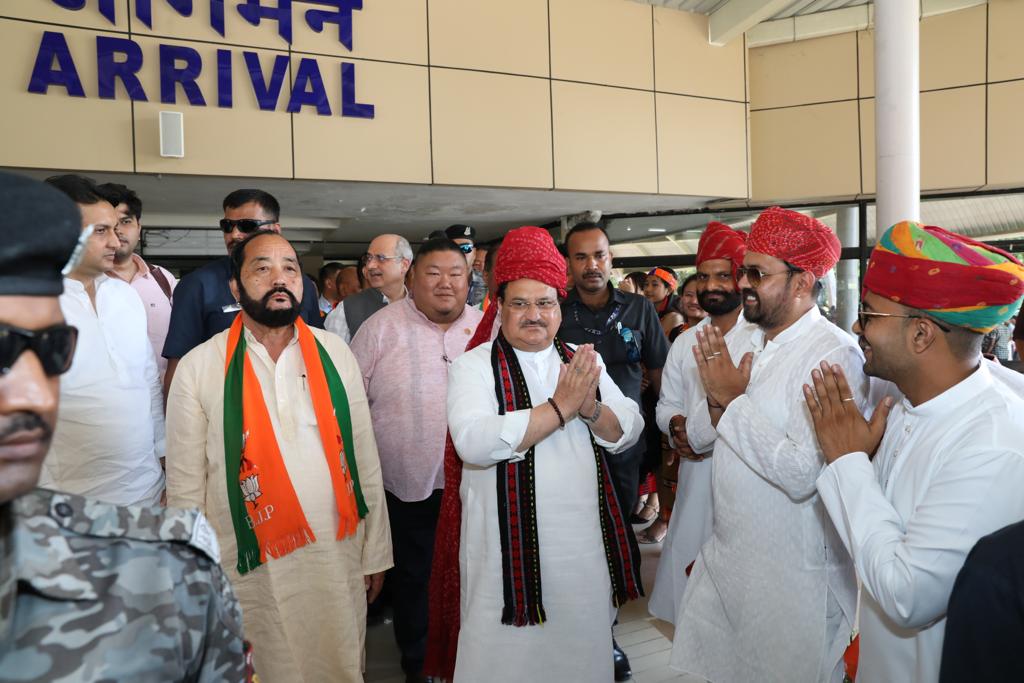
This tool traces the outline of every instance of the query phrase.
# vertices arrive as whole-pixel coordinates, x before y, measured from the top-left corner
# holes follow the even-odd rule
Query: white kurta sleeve
[[[683,369],[685,357],[682,352],[690,353],[685,340],[687,336],[683,335],[672,344],[665,364],[662,371],[661,389],[655,413],[656,423],[659,430],[665,434],[669,434],[669,422],[674,415],[686,415],[685,408],[685,397],[687,392],[683,382]]]
[[[324,327],[327,331],[331,332],[340,337],[348,344],[351,340],[350,334],[345,314],[344,305],[344,301],[342,301],[327,315],[324,321]]]
[[[514,451],[525,436],[529,422],[530,409],[519,410],[505,415],[499,415],[493,375],[488,355],[466,353],[454,361],[449,372],[447,398],[447,415],[449,428],[456,451],[464,462],[485,467],[504,461],[519,461],[525,457],[525,451],[520,452]]]
[[[623,395],[621,391],[608,374],[602,359],[598,356],[598,363],[602,369],[599,385],[601,396],[601,402],[617,416],[622,433],[621,437],[615,442],[609,442],[602,439],[594,432],[595,442],[606,449],[610,453],[618,453],[634,445],[642,437],[644,426],[644,420],[636,403]]]
[[[157,365],[156,358],[151,346],[147,347],[148,352],[144,371],[150,392],[150,413],[153,427],[154,449],[155,455],[158,459],[164,457],[166,452],[166,435],[164,403],[162,383]]]
[[[1007,524],[1007,511],[1021,508],[1020,496],[1024,486],[1024,461],[1019,452],[981,450],[964,443],[949,445],[959,453],[938,470],[911,518],[903,521],[882,490],[875,472],[865,453],[848,453],[827,467],[818,479],[817,486],[823,502],[854,561],[859,578],[889,618],[902,628],[921,628],[944,616],[955,579],[975,541]]]
[[[166,472],[167,501],[169,506],[183,508],[198,508],[206,514],[206,498],[208,473],[206,455],[209,418],[199,398],[201,381],[205,369],[203,361],[209,354],[207,347],[198,347],[181,359],[175,372],[168,396],[166,423],[167,430]],[[217,426],[216,431],[222,433],[222,426]]]
[[[776,424],[760,411],[749,395],[743,394],[731,402],[716,426],[718,434],[745,463],[761,477],[781,489],[795,502],[806,499],[815,494],[817,480],[824,463],[802,391],[802,384],[812,382],[809,368],[805,376],[782,378],[791,388],[789,418],[784,425]],[[862,370],[863,360],[853,347],[840,346],[820,359],[833,364],[840,364],[847,378],[854,382],[852,388],[856,404],[861,411],[865,411],[867,385]]]

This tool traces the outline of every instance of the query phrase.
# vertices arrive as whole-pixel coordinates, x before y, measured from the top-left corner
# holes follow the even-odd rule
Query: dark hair
[[[632,281],[637,292],[642,292],[646,284],[646,274],[641,271],[633,271],[626,275],[625,279]]]
[[[322,293],[324,289],[324,285],[327,279],[335,279],[338,272],[342,269],[342,265],[337,262],[327,262],[319,269],[317,279],[317,284],[320,291]]]
[[[460,255],[465,261],[465,255],[462,251],[457,243],[446,237],[429,239],[421,244],[416,253],[413,263],[414,263],[424,256],[431,253],[446,251],[454,252]]]
[[[245,251],[248,244],[255,239],[264,236],[271,235],[281,237],[279,233],[269,230],[258,230],[248,235],[231,250],[230,255],[230,267],[231,278],[240,283],[241,270],[245,260]]]
[[[272,221],[278,222],[280,217],[280,206],[277,200],[270,194],[262,190],[256,189],[240,189],[230,193],[223,201],[223,210],[237,208],[251,202],[258,204]]]
[[[140,220],[142,215],[142,202],[136,193],[123,184],[111,183],[108,183],[96,186],[95,191],[116,207],[123,203],[127,206],[128,214],[132,216],[137,220]]]
[[[960,360],[971,360],[981,355],[986,335],[966,328],[948,323],[930,315],[928,311],[917,309],[910,309],[913,315],[929,320],[945,332],[947,345],[953,355]],[[913,323],[912,319],[908,318],[903,320],[905,326]]]
[[[604,227],[595,222],[583,222],[577,224],[570,229],[563,240],[563,244],[567,254],[569,242],[573,236],[579,233],[598,230],[608,239],[608,235]]]
[[[682,282],[678,289],[679,296],[682,296],[686,286],[692,282],[697,280],[698,274],[694,273],[685,278]]]
[[[504,282],[497,286],[496,299],[500,300],[504,300],[505,290],[506,292],[508,282]]]
[[[486,254],[484,262],[484,271],[490,273],[494,272],[493,271],[499,249],[501,245],[501,239],[499,241],[490,245],[486,249]]]
[[[110,202],[105,196],[101,195],[94,181],[89,177],[71,174],[48,177],[45,182],[61,191],[77,204],[90,205],[105,201]]]

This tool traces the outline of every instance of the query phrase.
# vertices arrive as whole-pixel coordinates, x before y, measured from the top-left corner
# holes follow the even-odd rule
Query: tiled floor
[[[681,675],[669,669],[668,663],[671,647],[672,625],[652,617],[647,613],[647,598],[626,604],[619,612],[619,622],[615,629],[616,639],[630,658],[634,683],[659,683],[671,681],[679,683],[701,683],[700,679]],[[366,639],[367,667],[365,679],[368,683],[405,683],[399,664],[399,657],[391,625],[387,624],[369,628]],[[641,545],[643,558],[642,569],[644,584],[648,594],[653,583],[661,550],[660,545]]]

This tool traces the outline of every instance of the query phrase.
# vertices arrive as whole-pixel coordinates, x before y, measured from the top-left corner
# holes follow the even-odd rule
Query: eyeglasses
[[[775,273],[767,273],[755,267],[741,267],[737,269],[737,279],[738,281],[745,277],[753,289],[759,287],[763,280],[769,277],[785,274],[790,277],[795,273],[804,272],[800,269],[790,267],[786,270]]]
[[[463,254],[471,254],[474,250],[474,245],[471,243],[459,243],[458,246],[460,250],[461,250]]]
[[[76,345],[78,333],[77,328],[64,324],[55,325],[41,330],[30,330],[0,323],[0,375],[8,374],[24,351],[31,350],[38,357],[44,371],[49,376],[59,376],[70,368]]]
[[[364,265],[368,265],[376,261],[377,262],[383,264],[391,260],[398,260],[404,258],[398,255],[392,256],[366,253],[362,258],[362,262]]]
[[[873,317],[903,318],[908,319],[917,319],[928,320],[934,324],[945,333],[951,332],[950,328],[937,321],[929,316],[913,314],[894,314],[870,311],[865,310],[862,306],[858,308],[857,317],[858,324],[862,330],[867,326],[867,322]]]
[[[519,299],[503,302],[503,305],[518,313],[527,311],[535,306],[539,311],[544,312],[552,310],[559,305],[557,300],[547,299],[543,299],[533,302]]]
[[[252,233],[258,230],[262,227],[275,224],[277,220],[265,220],[261,221],[253,219],[238,219],[234,220],[225,218],[220,220],[219,225],[223,233],[230,233],[236,228],[241,232],[247,234]]]

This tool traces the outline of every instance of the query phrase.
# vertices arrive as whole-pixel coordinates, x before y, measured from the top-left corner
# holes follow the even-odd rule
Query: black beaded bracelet
[[[563,416],[559,408],[555,402],[553,398],[548,398],[547,401],[553,408],[558,418],[559,422],[559,428],[564,429],[566,424]]]

